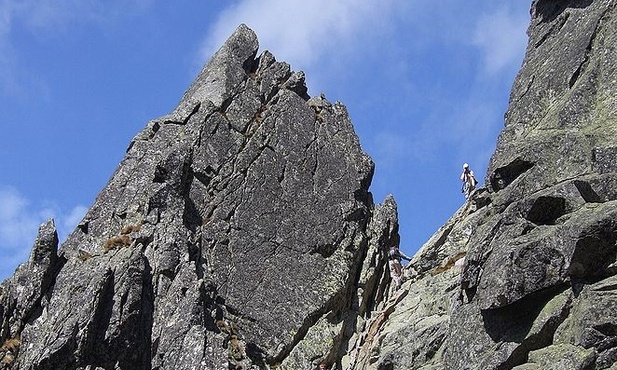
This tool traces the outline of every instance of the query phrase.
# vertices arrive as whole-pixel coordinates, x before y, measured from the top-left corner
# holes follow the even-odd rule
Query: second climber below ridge
[[[401,286],[403,282],[403,274],[401,260],[402,258],[410,262],[411,258],[402,253],[399,249],[398,245],[393,245],[390,249],[388,253],[389,268],[391,277],[394,283],[394,291],[398,290]]]

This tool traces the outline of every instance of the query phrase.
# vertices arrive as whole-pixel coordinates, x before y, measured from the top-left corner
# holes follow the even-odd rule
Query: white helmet
[[[464,170],[465,169],[469,167],[468,163],[464,163],[463,166]]]

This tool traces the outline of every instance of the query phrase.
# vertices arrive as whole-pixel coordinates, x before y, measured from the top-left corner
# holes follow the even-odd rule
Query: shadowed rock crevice
[[[600,28],[604,26],[602,23],[609,10],[607,9],[598,19],[597,23],[587,45],[585,49],[584,54],[580,63],[570,78],[568,84],[571,89],[574,86],[583,72],[588,66],[590,61],[590,56],[594,47],[598,33],[600,32]]]
[[[568,289],[567,285],[553,287],[545,290],[533,293],[509,306],[491,310],[482,310],[482,316],[487,334],[496,342],[516,344],[505,360],[495,368],[502,370],[511,369],[526,362],[529,352],[552,344],[555,332],[559,326],[569,316],[570,304],[566,303],[563,307],[548,318],[542,318],[542,314],[550,302]]]
[[[554,20],[568,8],[587,8],[594,0],[564,0],[566,1],[558,0],[536,0],[532,6],[532,13],[542,18],[542,22],[551,22]]]
[[[587,48],[587,51],[582,62],[579,65],[570,78],[568,82],[568,84],[569,88],[573,88],[573,87],[577,81],[583,70],[584,70],[588,63],[588,55],[590,51],[592,46],[590,40],[590,43]]]
[[[521,175],[533,167],[534,163],[518,158],[503,167],[497,168],[491,176],[490,178],[490,182],[492,190],[496,192],[505,188]]]
[[[540,196],[533,203],[526,216],[526,219],[538,225],[553,225],[557,219],[566,213],[566,200],[560,197],[546,196]]]
[[[576,244],[571,259],[568,271],[571,277],[576,279],[597,277],[603,274],[608,266],[615,263],[617,255],[617,226],[614,221],[604,220],[602,223],[582,232]]]
[[[287,346],[274,357],[265,357],[266,362],[270,365],[277,365],[282,363],[285,359],[291,352],[306,336],[310,328],[314,326],[318,321],[321,318],[329,311],[329,307],[324,307],[319,310],[308,315],[305,319],[303,323],[295,334],[293,339],[288,346]]]
[[[86,358],[76,360],[80,366],[85,366],[90,365],[99,366],[104,368],[112,366],[113,368],[114,361],[109,359],[108,351],[104,349],[109,343],[106,333],[112,319],[114,302],[114,271],[108,270],[105,281],[99,293],[100,298],[93,314],[92,320],[84,336],[80,350],[81,353],[87,353]]]
[[[564,26],[570,17],[570,13],[566,13],[559,16],[559,21],[551,26],[546,32],[534,45],[535,49],[539,47],[550,37],[554,37]],[[533,78],[530,83],[530,85],[533,81]]]
[[[584,181],[580,181],[574,180],[574,184],[579,192],[579,193],[585,202],[594,203],[600,203],[605,202],[596,192],[588,182]]]

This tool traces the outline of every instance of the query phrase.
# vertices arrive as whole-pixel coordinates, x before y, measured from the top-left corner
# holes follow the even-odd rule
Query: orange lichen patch
[[[446,271],[453,267],[457,261],[466,256],[466,252],[460,252],[453,256],[448,258],[442,265],[436,267],[429,271],[429,273],[433,276],[434,276],[441,273]]]
[[[111,250],[125,247],[131,245],[132,241],[132,239],[127,235],[119,235],[110,238],[104,243],[103,248],[103,249],[105,253]]]
[[[231,335],[237,335],[238,331],[238,325],[234,322],[229,322],[225,320],[221,319],[215,321],[215,323],[219,330],[224,333]]]
[[[87,261],[88,259],[92,258],[92,254],[87,251],[80,249],[79,248],[77,258],[82,261]]]
[[[16,335],[14,338],[8,339],[0,347],[0,364],[9,366],[10,367],[14,362],[21,343],[19,335]]]
[[[2,356],[0,360],[0,364],[8,366],[12,366],[15,360],[15,356],[11,353],[6,353],[3,355],[0,354]]]
[[[20,343],[20,339],[19,335],[18,335],[13,338],[9,339],[7,339],[0,347],[0,351],[6,351],[15,352],[19,349]]]
[[[140,231],[143,224],[143,221],[133,225],[128,225],[122,228],[121,232],[119,233],[122,235],[126,235],[131,233]]]

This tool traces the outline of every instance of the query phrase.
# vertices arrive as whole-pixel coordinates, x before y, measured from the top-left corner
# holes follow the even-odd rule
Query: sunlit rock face
[[[531,23],[528,30],[529,42],[522,67],[514,83],[505,122],[487,172],[486,185],[425,244],[410,265],[406,296],[395,307],[372,342],[356,349],[356,369],[600,369],[612,367],[617,360],[617,124],[617,2],[605,0],[537,1],[531,5]]]
[[[52,221],[42,227],[29,262],[3,284],[0,299],[2,369],[188,369],[269,368],[308,369],[318,361],[339,362],[359,316],[371,311],[387,290],[382,249],[398,237],[396,205],[392,197],[376,208],[369,190],[374,165],[362,150],[344,105],[330,102],[323,96],[309,97],[302,72],[295,72],[267,51],[258,56],[257,35],[241,25],[205,66],[171,114],[151,121],[130,143],[125,157],[78,227],[60,248]]]

